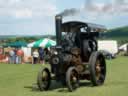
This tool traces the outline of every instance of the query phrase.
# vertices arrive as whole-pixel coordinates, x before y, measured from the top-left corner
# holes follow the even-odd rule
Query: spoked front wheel
[[[75,88],[76,90],[79,85],[79,81],[78,74],[75,68],[73,67],[71,67],[67,70],[66,75],[66,83],[68,88],[71,93],[73,90],[74,92]]]
[[[51,82],[51,77],[50,72],[48,68],[43,68],[45,69],[41,69],[38,74],[37,80],[37,84],[40,90],[40,91],[47,90],[49,89]]]

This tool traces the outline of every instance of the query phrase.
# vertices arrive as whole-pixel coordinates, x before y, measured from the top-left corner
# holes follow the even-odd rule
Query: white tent
[[[119,47],[119,50],[127,51],[127,49],[128,43],[124,44]]]
[[[31,56],[31,48],[26,47],[22,47],[23,53],[24,51],[24,56],[29,56],[27,57]]]
[[[113,54],[116,54],[118,51],[118,44],[116,40],[99,40],[98,43],[98,50],[105,50]]]
[[[42,39],[39,40],[28,44],[27,47],[42,47],[47,48],[45,47],[55,46],[56,44],[56,42],[50,39],[46,38]]]

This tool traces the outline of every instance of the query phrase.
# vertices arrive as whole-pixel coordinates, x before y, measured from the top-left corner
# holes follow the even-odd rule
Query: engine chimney
[[[56,32],[56,37],[57,45],[60,45],[61,43],[61,33],[62,35],[61,31],[62,21],[62,16],[61,15],[57,15],[55,16],[55,20]]]

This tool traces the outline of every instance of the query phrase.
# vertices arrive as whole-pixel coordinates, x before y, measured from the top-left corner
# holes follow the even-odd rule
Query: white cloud
[[[101,14],[104,15],[110,15],[119,14],[120,13],[124,15],[126,13],[128,13],[128,2],[125,1],[127,0],[113,0],[112,2],[108,3],[98,3],[92,2],[95,0],[85,0],[87,1],[85,5],[84,10],[88,12],[89,13],[91,13],[96,14],[94,13],[101,15]]]
[[[39,15],[41,17],[52,16],[56,14],[57,10],[55,3],[55,0],[0,0],[0,15],[9,15],[14,17],[15,16],[17,18],[22,18],[23,16],[23,18],[27,17],[26,18],[30,17],[34,16],[32,17],[37,17],[38,19]],[[9,14],[4,14],[7,13]]]
[[[125,1],[127,0],[113,0],[109,2],[105,3],[107,2],[102,3],[104,2],[95,2],[95,0],[86,0],[86,3],[81,5],[80,11],[81,9],[80,14],[81,14],[80,19],[81,17],[83,18],[87,18],[85,19],[89,21],[93,22],[91,21],[96,21],[98,22],[100,20],[104,20],[102,21],[106,20],[106,22],[110,22],[109,21],[114,19],[114,17],[127,16],[128,14],[128,2]]]
[[[36,34],[37,35],[48,34],[53,34],[54,30],[54,16],[56,15],[57,11],[56,4],[56,0],[0,0],[0,32],[0,36],[1,34],[10,35],[17,34],[21,35],[25,34],[30,35]]]
[[[20,10],[16,10],[14,13],[15,17],[18,18],[31,18],[32,16],[32,11],[28,9],[22,9]]]

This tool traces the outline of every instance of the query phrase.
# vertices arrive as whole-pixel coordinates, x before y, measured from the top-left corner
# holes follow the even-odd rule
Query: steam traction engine
[[[106,30],[104,26],[89,23],[77,22],[79,21],[74,21],[63,23],[62,22],[62,17],[58,15],[57,15],[55,19],[56,23],[56,35],[57,45],[51,48],[54,50],[56,54],[52,54],[50,61],[51,69],[50,71],[48,68],[44,68],[38,72],[37,83],[39,88],[41,91],[49,89],[51,82],[52,79],[54,79],[61,82],[68,87],[69,91],[73,91],[74,90],[79,86],[80,80],[84,80],[86,79],[91,81],[94,86],[102,85],[104,82],[106,75],[106,64],[104,56],[99,52],[97,50],[97,44],[96,37],[100,36],[99,35],[99,32],[102,32]],[[54,75],[53,77],[51,76]]]

